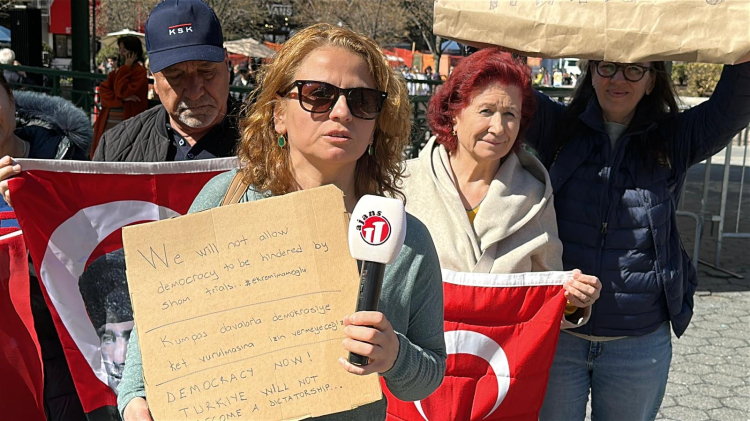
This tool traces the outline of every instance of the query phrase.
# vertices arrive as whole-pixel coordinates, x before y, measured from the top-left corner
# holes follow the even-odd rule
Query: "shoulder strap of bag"
[[[235,175],[232,180],[221,202],[220,206],[222,206],[239,203],[242,197],[245,193],[249,186],[244,182],[243,178],[243,174],[240,169]]]

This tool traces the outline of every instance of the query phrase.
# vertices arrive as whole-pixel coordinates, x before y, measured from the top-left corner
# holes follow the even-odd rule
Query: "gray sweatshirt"
[[[390,391],[401,400],[411,401],[424,399],[437,389],[443,380],[447,355],[444,342],[443,319],[443,297],[440,265],[430,234],[424,224],[411,215],[407,215],[407,231],[404,245],[395,262],[386,267],[379,308],[391,323],[399,340],[399,352],[393,367],[382,375]],[[118,407],[121,414],[128,403],[135,397],[146,397],[137,329],[133,329],[128,345],[126,363],[121,383],[118,388]],[[215,176],[206,184],[191,206],[189,213],[218,207],[237,169]],[[366,420],[385,420],[387,403],[384,397],[379,401],[348,411],[315,418],[313,420],[337,421]],[[240,202],[260,200],[268,196],[249,189]]]

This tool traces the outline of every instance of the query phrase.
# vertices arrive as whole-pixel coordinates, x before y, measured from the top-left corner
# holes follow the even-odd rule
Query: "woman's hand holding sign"
[[[134,397],[128,404],[123,412],[124,421],[153,421],[149,409],[148,405],[145,399],[140,397]]]

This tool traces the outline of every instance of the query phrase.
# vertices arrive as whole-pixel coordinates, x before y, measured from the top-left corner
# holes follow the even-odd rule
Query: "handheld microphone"
[[[371,195],[365,195],[359,200],[354,209],[350,220],[348,238],[350,253],[356,259],[362,261],[360,272],[360,285],[356,311],[377,311],[385,269],[385,265],[394,262],[403,245],[406,232],[406,216],[404,205],[400,200]],[[369,364],[368,358],[354,353],[349,353],[349,362],[355,365],[364,366]]]

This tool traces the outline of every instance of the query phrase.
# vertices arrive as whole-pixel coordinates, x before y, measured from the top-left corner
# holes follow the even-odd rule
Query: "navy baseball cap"
[[[220,22],[211,8],[201,0],[165,0],[155,6],[148,18],[145,28],[145,37],[151,71],[155,73],[175,64],[187,61],[200,61],[222,62],[225,58],[225,51],[223,47],[223,36]]]

